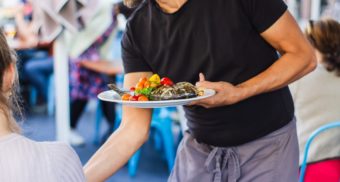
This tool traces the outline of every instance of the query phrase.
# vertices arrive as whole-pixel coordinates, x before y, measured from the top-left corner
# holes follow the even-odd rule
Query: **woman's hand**
[[[212,108],[221,106],[234,104],[242,100],[243,99],[242,95],[242,89],[231,84],[227,82],[212,82],[206,81],[204,76],[201,72],[198,78],[200,78],[199,82],[196,83],[196,86],[200,88],[205,88],[212,89],[216,91],[215,95],[206,99],[204,99],[192,102],[190,105],[198,105],[202,106],[206,108]]]

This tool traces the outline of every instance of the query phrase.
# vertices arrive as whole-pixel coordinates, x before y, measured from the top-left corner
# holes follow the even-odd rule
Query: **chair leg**
[[[165,155],[167,161],[169,173],[172,169],[174,164],[175,159],[174,142],[173,136],[172,133],[172,121],[168,116],[167,118],[163,118],[162,120],[159,119],[151,125],[154,127],[159,131],[161,136],[162,136]]]
[[[102,110],[102,106],[99,100],[98,102],[96,111],[95,122],[95,127],[94,140],[94,144],[98,145],[100,142],[100,128],[103,116]]]
[[[154,142],[154,146],[157,151],[160,151],[162,147],[162,136],[160,132],[156,130],[153,135]]]
[[[48,93],[47,98],[48,96],[47,100],[48,99],[47,103],[48,115],[51,116],[54,114],[55,99],[54,96],[54,77],[52,74],[49,79],[48,86]]]
[[[141,154],[141,149],[139,149],[130,159],[128,162],[128,170],[130,177],[135,177],[136,175],[138,165],[140,156]]]
[[[37,102],[37,93],[38,95],[37,90],[35,87],[31,86],[30,87],[30,95],[29,102],[30,106],[34,106]]]

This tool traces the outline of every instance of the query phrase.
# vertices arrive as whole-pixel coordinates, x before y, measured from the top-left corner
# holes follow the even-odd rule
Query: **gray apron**
[[[225,148],[223,147],[216,147],[197,142],[189,133],[186,133],[178,149],[174,168],[168,180],[170,182],[297,182],[299,173],[298,163],[299,161],[299,154],[295,119],[285,126],[263,137],[248,143],[238,146]]]

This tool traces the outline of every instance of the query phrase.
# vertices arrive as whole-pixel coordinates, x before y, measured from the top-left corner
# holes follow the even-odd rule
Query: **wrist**
[[[250,94],[249,87],[247,87],[247,86],[243,84],[240,84],[235,86],[237,90],[238,96],[238,101],[241,101],[246,99],[250,97],[249,92]]]

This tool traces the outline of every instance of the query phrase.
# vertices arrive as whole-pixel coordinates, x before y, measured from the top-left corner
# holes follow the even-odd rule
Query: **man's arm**
[[[123,106],[123,115],[122,121],[119,127],[110,137],[98,151],[96,152],[85,166],[84,171],[88,182],[101,182],[105,180],[122,167],[139,148],[147,140],[150,126],[152,110],[150,109],[141,109]],[[125,75],[124,87],[129,88],[135,85],[138,81],[140,77],[149,77],[153,73],[145,72],[140,72],[138,73],[130,73]]]
[[[287,10],[275,23],[261,34],[264,39],[275,48],[282,53],[282,57],[266,70],[254,77],[236,86],[226,82],[213,82],[205,81],[203,75],[200,76],[200,82],[197,83],[197,86],[216,90],[217,94],[211,98],[191,103],[195,105],[200,105],[207,108],[233,104],[253,96],[263,93],[269,92],[286,86],[290,83],[300,78],[313,70],[316,66],[316,60],[313,49],[302,33],[294,19]]]

